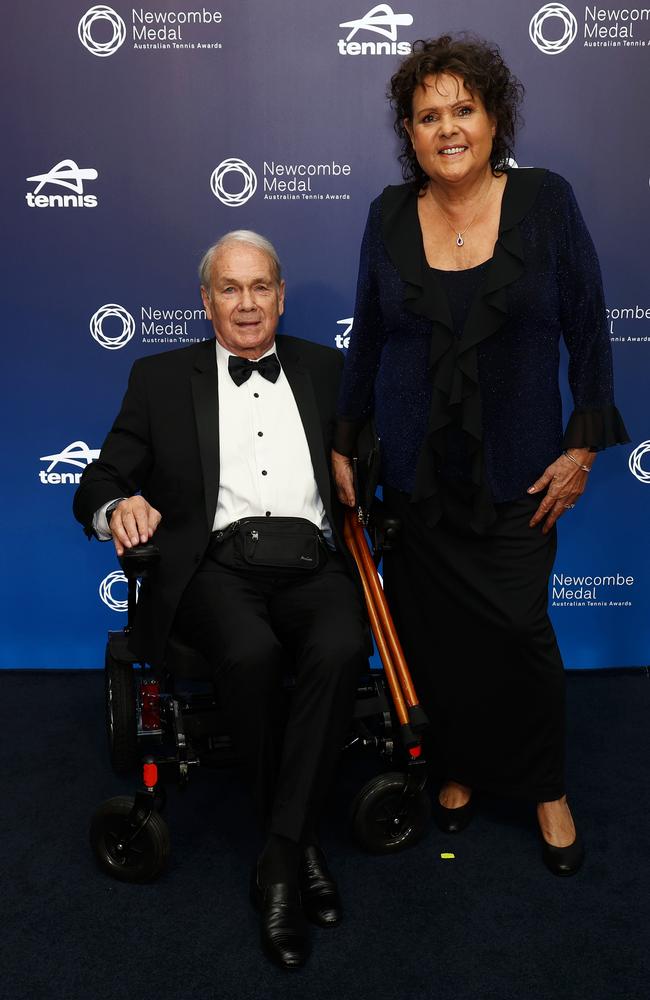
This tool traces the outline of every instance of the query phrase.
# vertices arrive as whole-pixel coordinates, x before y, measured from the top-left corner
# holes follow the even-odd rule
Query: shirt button
[[[259,398],[259,393],[256,392],[252,395],[254,395],[254,398]]]
[[[265,476],[267,475],[267,470],[262,470],[262,475]]]
[[[261,437],[263,436],[263,432],[260,431],[256,433],[259,435],[257,436]]]
[[[271,512],[270,511],[266,511],[266,513],[265,511],[266,517],[270,517],[271,516]]]

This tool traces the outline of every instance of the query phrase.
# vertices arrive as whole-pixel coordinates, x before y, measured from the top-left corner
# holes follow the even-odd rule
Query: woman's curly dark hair
[[[394,128],[402,143],[402,151],[399,156],[405,181],[412,181],[417,190],[422,190],[430,180],[419,164],[403,120],[411,120],[413,95],[426,77],[445,73],[460,77],[469,91],[480,96],[488,113],[495,117],[496,129],[490,160],[493,172],[498,172],[514,154],[514,140],[516,130],[521,121],[520,108],[524,91],[523,86],[505,64],[497,46],[474,37],[465,35],[454,38],[448,34],[434,39],[415,41],[411,54],[404,59],[399,69],[391,79],[388,96],[395,115]]]

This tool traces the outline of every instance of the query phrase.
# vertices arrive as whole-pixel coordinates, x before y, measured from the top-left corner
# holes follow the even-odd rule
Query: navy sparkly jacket
[[[430,523],[440,516],[441,469],[450,424],[464,432],[473,485],[475,519],[479,526],[493,520],[492,504],[519,498],[565,447],[588,447],[597,450],[630,440],[614,403],[611,356],[599,262],[570,186],[561,176],[542,169],[509,170],[502,203],[498,239],[461,331],[454,332],[448,300],[438,275],[427,266],[417,212],[417,196],[411,185],[389,186],[371,205],[362,244],[353,329],[342,383],[335,448],[343,454],[353,454],[358,430],[374,415],[382,453],[381,481],[426,504]],[[559,378],[560,338],[564,338],[569,354],[569,380],[575,407],[563,432]]]

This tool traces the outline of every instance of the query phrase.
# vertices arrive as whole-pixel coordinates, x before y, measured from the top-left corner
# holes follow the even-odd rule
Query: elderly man
[[[341,918],[340,898],[316,838],[316,821],[351,714],[358,675],[367,659],[367,636],[360,594],[345,557],[338,503],[330,482],[328,459],[342,360],[336,351],[297,338],[276,335],[286,291],[273,245],[256,233],[235,230],[209,248],[200,265],[201,293],[216,339],[135,361],[120,411],[97,460],[84,471],[73,508],[88,534],[113,542],[118,553],[154,537],[161,553],[160,566],[149,587],[143,586],[132,643],[135,653],[153,663],[162,661],[171,624],[201,650],[213,667],[218,691],[233,719],[233,739],[250,781],[267,836],[253,875],[250,894],[260,911],[262,944],[269,957],[285,969],[303,964],[310,950],[305,917],[322,926],[334,926]],[[287,663],[296,678],[281,746],[277,742],[276,705]]]

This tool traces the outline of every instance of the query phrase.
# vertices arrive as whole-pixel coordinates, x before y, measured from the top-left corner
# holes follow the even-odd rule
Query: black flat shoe
[[[576,834],[576,838],[572,844],[565,847],[557,847],[550,844],[542,838],[542,854],[543,860],[549,870],[557,876],[570,876],[575,874],[580,868],[584,859],[585,853],[584,847],[580,837]]]
[[[259,876],[255,867],[251,880],[250,893],[251,902],[260,914],[260,928],[262,948],[269,959],[282,968],[288,970],[299,968],[304,964],[310,953],[308,929],[301,906],[300,895],[297,889],[284,882],[274,883],[264,887],[259,884]]]
[[[299,870],[300,892],[304,912],[310,921],[324,928],[337,926],[342,920],[342,906],[337,886],[328,868],[323,851],[318,846],[308,846],[304,850],[301,858]]]
[[[436,795],[433,804],[433,812],[434,820],[439,829],[446,833],[460,833],[467,827],[473,816],[474,810],[473,797],[465,805],[455,808],[448,808],[442,805]]]

